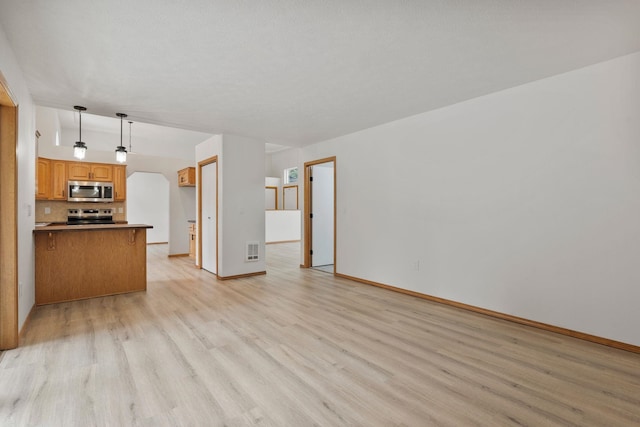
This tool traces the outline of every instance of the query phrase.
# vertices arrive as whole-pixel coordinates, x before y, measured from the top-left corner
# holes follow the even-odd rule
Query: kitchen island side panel
[[[52,231],[35,233],[36,261],[35,283],[36,287],[36,304],[41,305],[146,290],[146,228],[124,228],[122,229],[96,229],[81,231]]]

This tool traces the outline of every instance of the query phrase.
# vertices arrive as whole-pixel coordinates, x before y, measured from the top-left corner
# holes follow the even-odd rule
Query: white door
[[[202,268],[214,274],[217,274],[217,250],[216,237],[217,239],[216,216],[217,183],[216,181],[217,163],[213,162],[203,166],[201,172],[202,182],[200,183],[202,190],[202,198],[201,202],[202,216],[201,232],[202,240]]]
[[[311,222],[312,226],[312,250],[311,263],[312,267],[328,265],[334,265],[334,162],[329,162],[311,166],[311,175],[313,179],[311,183],[311,211],[313,215]]]

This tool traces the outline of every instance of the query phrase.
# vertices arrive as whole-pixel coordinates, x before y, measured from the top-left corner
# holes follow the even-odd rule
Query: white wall
[[[0,72],[4,77],[18,107],[17,163],[18,201],[17,219],[19,301],[18,302],[18,324],[21,329],[35,301],[34,259],[35,255],[33,233],[35,218],[34,213],[35,205],[35,155],[36,149],[35,128],[35,108],[18,63],[2,29],[0,27]]]
[[[38,143],[41,146],[55,146],[58,138],[58,143],[62,143],[62,132],[58,115],[58,111],[54,109],[37,106],[35,107],[36,127],[41,134]],[[42,155],[38,151],[37,155]]]
[[[219,272],[221,276],[228,276],[266,271],[264,246],[265,242],[264,191],[264,171],[262,167],[265,162],[264,142],[238,136],[224,134],[223,139],[223,171],[222,196],[224,204],[220,213],[223,221],[224,239],[219,249],[220,253],[221,264]],[[260,260],[256,262],[245,262],[246,241],[258,241],[260,245]]]
[[[640,261],[640,52],[613,60],[320,143],[303,149],[303,162],[337,155],[337,269],[341,273],[640,346]]]
[[[265,211],[265,243],[272,243],[294,241],[299,241],[301,238],[301,215],[299,210],[273,210],[269,211]]]
[[[270,186],[274,186],[276,187],[281,186],[281,178],[275,177],[265,177],[265,187]]]
[[[196,163],[216,155],[218,158],[218,276],[226,277],[265,271],[264,248],[265,239],[264,194],[264,171],[265,159],[264,142],[233,135],[216,135],[196,147]],[[260,260],[256,262],[245,262],[246,242],[257,241],[260,245]]]
[[[188,220],[194,220],[196,216],[195,207],[195,187],[178,187],[178,180],[177,171],[190,166],[194,166],[193,160],[187,160],[148,156],[135,155],[128,157],[127,164],[127,174],[138,171],[162,173],[169,183],[169,217],[170,221],[169,230],[169,254],[184,254],[189,252]]]
[[[127,177],[127,219],[130,224],[146,224],[151,225],[154,227],[147,230],[147,243],[165,243],[169,241],[169,182],[163,175],[158,173],[136,172]],[[185,233],[188,228],[185,224]]]

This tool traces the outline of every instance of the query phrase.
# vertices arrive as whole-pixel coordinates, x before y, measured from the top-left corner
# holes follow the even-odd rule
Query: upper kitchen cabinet
[[[92,180],[99,181],[113,181],[113,166],[108,164],[91,164],[91,170]]]
[[[195,167],[188,167],[178,171],[178,186],[188,186],[192,187],[196,185],[195,172]]]
[[[67,162],[62,160],[50,160],[51,168],[51,199],[56,200],[66,200],[68,195],[67,194]]]
[[[37,163],[36,188],[36,200],[68,200],[68,190],[67,185],[69,180],[74,181],[83,181],[114,182],[114,201],[126,201],[126,165],[116,165],[99,163],[69,162],[64,160],[48,159],[39,157]]]
[[[126,201],[126,187],[127,183],[126,178],[126,166],[122,165],[115,165],[113,167],[114,197],[114,201]]]
[[[68,176],[69,180],[86,180],[90,179],[90,165],[87,163],[68,163]]]
[[[45,200],[50,198],[51,190],[51,160],[44,158],[37,158],[36,181],[36,200]]]
[[[68,163],[68,180],[82,180],[86,181],[88,180],[108,182],[113,181],[113,165],[97,163],[88,163],[75,162],[71,163]]]

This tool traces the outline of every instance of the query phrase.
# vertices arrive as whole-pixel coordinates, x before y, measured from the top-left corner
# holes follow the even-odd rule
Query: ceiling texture
[[[126,112],[131,120],[209,133],[230,133],[257,138],[275,144],[300,147],[638,51],[640,51],[640,0],[320,0],[184,0],[178,1],[126,0],[0,0],[0,24],[16,55],[37,105],[72,110],[73,105],[85,105],[89,113],[113,117],[115,112]]]

